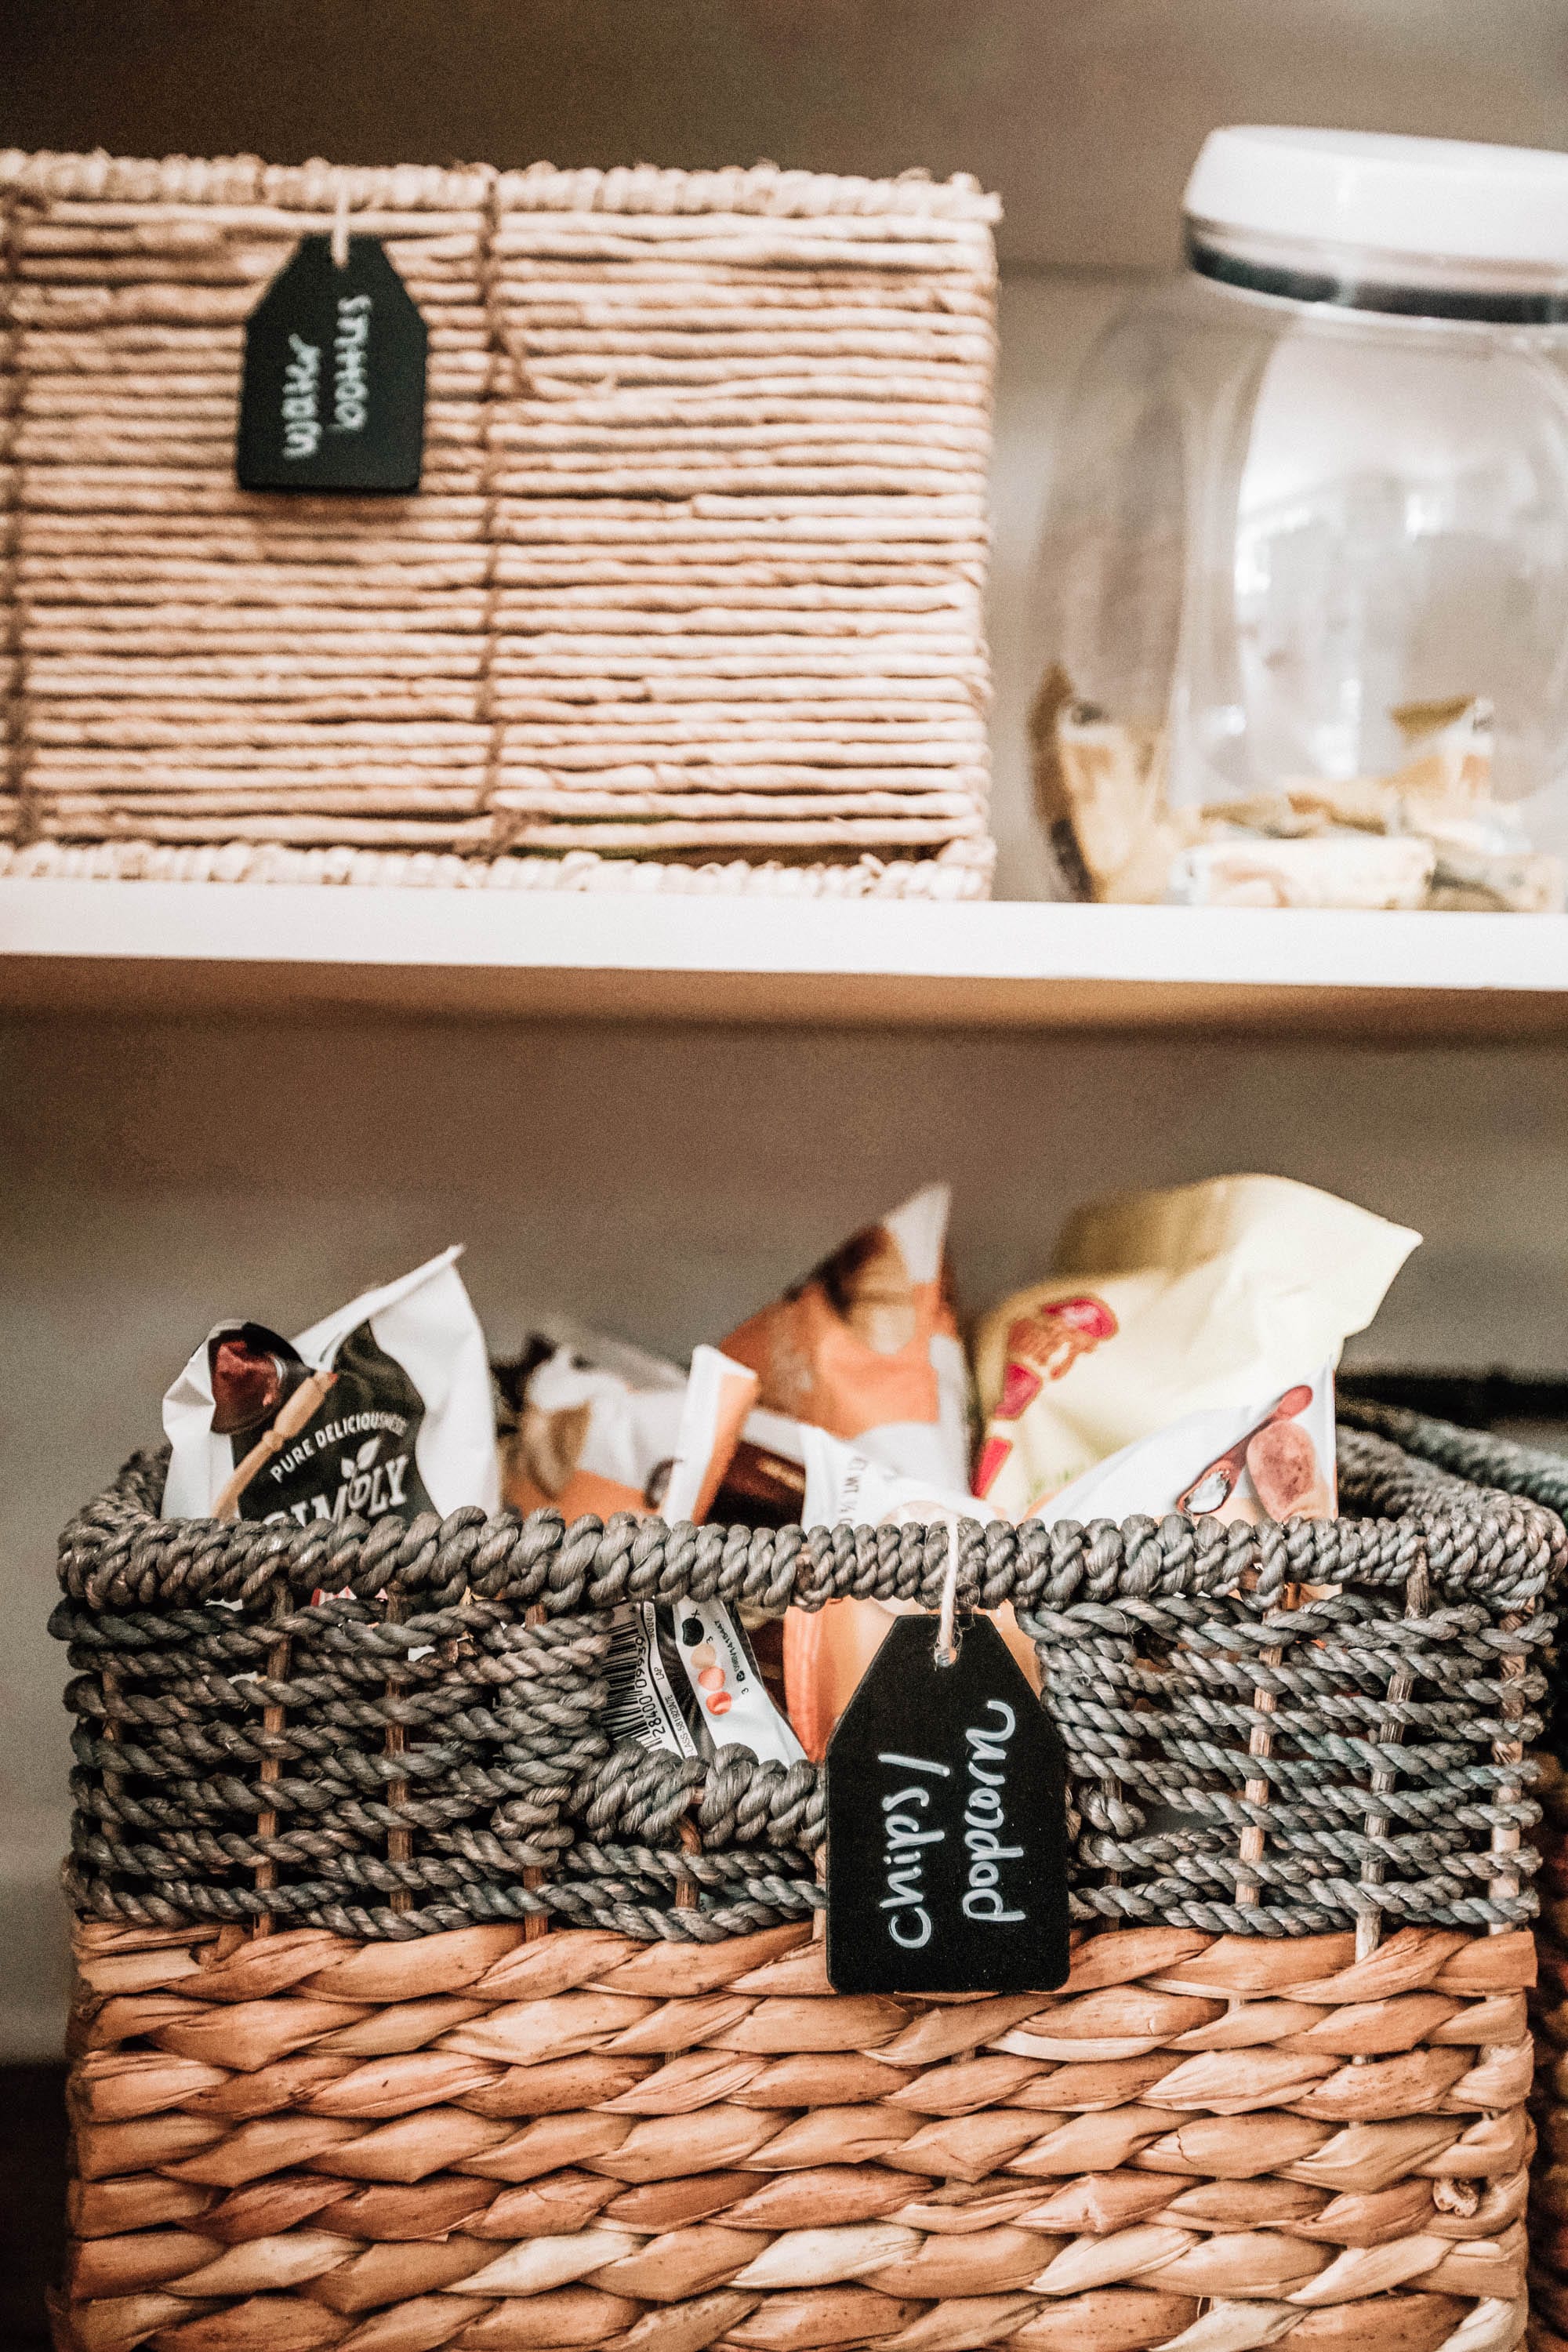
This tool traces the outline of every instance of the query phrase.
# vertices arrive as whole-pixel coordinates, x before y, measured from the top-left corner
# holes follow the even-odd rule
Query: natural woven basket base
[[[627,2352],[963,2351],[1003,2343],[1025,2352],[1238,2352],[1274,2343],[1358,2352],[1504,2352],[1522,2339],[1532,1937],[1407,1927],[1358,1964],[1352,1935],[1266,1940],[1152,1927],[1086,1937],[1061,1993],[936,2001],[834,1996],[803,1926],[704,1946],[644,1945],[610,1933],[483,1926],[399,1943],[358,1944],[310,1928],[247,1942],[237,1929],[142,1929],[91,1922],[79,1928],[69,2266],[55,2339],[70,2352],[564,2352],[569,2346]]]
[[[1532,2105],[1539,2139],[1531,2188],[1530,2227],[1532,2252],[1531,2352],[1568,2352],[1568,1777],[1556,1759],[1542,1758],[1536,1790],[1545,1814],[1539,1832],[1543,1856],[1541,1887],[1542,1911],[1537,1932],[1540,1981],[1531,2006],[1537,2040],[1538,2065]]]

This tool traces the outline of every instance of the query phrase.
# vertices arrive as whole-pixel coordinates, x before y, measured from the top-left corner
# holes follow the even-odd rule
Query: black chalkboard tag
[[[1065,1751],[1059,1735],[994,1626],[982,1615],[963,1623],[956,1661],[938,1665],[936,1617],[897,1617],[832,1735],[826,1756],[826,1968],[838,1992],[995,1992],[1052,1990],[1068,1972]]]
[[[418,487],[422,460],[427,334],[425,322],[377,237],[350,236],[343,267],[335,264],[329,235],[308,235],[266,292],[247,323],[236,467],[241,488],[257,490],[410,492]]]

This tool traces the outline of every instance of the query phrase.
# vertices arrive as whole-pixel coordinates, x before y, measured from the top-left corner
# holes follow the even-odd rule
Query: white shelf
[[[405,1013],[1101,1030],[1262,1030],[1421,1040],[1568,1036],[1568,917],[1216,911],[1019,903],[928,905],[359,888],[0,881],[0,1008],[28,1012],[296,1013],[395,1010]]]

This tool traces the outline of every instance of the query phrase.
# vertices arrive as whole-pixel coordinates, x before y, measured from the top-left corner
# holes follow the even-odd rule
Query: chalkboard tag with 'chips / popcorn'
[[[342,266],[334,259],[331,236],[308,235],[266,292],[247,321],[237,450],[237,480],[245,489],[407,493],[418,488],[422,463],[427,336],[426,324],[378,237],[355,235],[341,240]]]
[[[952,1663],[938,1664],[938,1620],[923,1615],[897,1617],[832,1735],[826,1757],[826,1966],[830,1983],[839,1992],[939,1993],[1051,1990],[1068,1972],[1065,1750],[1058,1734],[994,1626],[982,1615],[964,1623]]]

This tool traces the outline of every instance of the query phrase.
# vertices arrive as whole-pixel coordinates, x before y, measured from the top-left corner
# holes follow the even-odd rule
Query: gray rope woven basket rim
[[[1341,1422],[1394,1443],[1404,1452],[1414,1454],[1476,1486],[1526,1498],[1563,1518],[1568,1518],[1568,1456],[1405,1407],[1340,1395],[1337,1407]]]
[[[948,1558],[945,1527],[754,1529],[621,1517],[565,1522],[557,1512],[488,1517],[475,1507],[410,1523],[321,1522],[307,1528],[158,1518],[153,1507],[168,1454],[161,1449],[134,1455],[113,1483],[69,1522],[60,1538],[58,1576],[65,1595],[93,1609],[121,1610],[216,1601],[260,1609],[282,1588],[300,1595],[318,1589],[447,1605],[464,1590],[556,1616],[631,1601],[718,1598],[782,1615],[790,1605],[814,1611],[838,1598],[898,1600],[937,1608]],[[1341,1476],[1349,1499],[1405,1503],[1385,1516],[1243,1525],[1180,1517],[994,1525],[960,1521],[957,1601],[960,1611],[1231,1591],[1250,1574],[1261,1606],[1281,1596],[1287,1584],[1346,1580],[1389,1589],[1404,1584],[1416,1544],[1437,1590],[1484,1594],[1501,1609],[1540,1601],[1568,1569],[1568,1528],[1547,1505],[1500,1488],[1485,1488],[1364,1426],[1341,1431]]]
[[[542,1918],[653,1938],[714,1942],[819,1910],[826,1781],[819,1765],[768,1762],[734,1745],[695,1759],[605,1742],[594,1725],[610,1612],[622,1602],[719,1598],[775,1614],[855,1596],[938,1606],[948,1559],[944,1528],[746,1529],[458,1511],[443,1519],[297,1527],[156,1518],[164,1456],[142,1454],[64,1532],[54,1633],[73,1646],[77,1813],[67,1892],[79,1915],[174,1928],[191,1918],[399,1939],[483,1921]],[[1179,1518],[957,1528],[959,1610],[1013,1605],[1036,1646],[1073,1764],[1075,1918],[1279,1937],[1377,1918],[1494,1930],[1534,1916],[1531,1744],[1568,1533],[1550,1509],[1470,1484],[1371,1432],[1342,1431],[1342,1500],[1368,1517],[1251,1527]],[[1193,1714],[1143,1716],[1125,1669],[1145,1647],[1186,1657]],[[1247,1732],[1266,1721],[1286,1737],[1267,1764]],[[484,1650],[472,1673],[441,1663],[450,1641]],[[427,1725],[435,1747],[405,1748],[402,1724]]]

